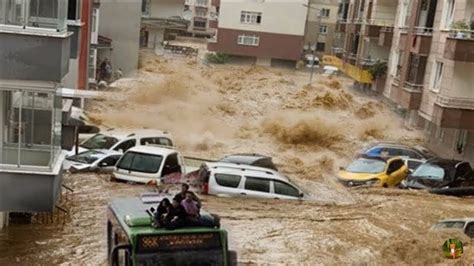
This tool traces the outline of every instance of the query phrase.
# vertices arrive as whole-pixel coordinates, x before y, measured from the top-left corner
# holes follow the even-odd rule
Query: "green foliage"
[[[224,64],[230,60],[228,59],[230,59],[228,55],[221,53],[207,53],[206,55],[206,59],[209,63],[220,64]]]
[[[456,21],[451,24],[451,28],[454,30],[469,30],[470,28],[469,24],[465,21],[467,20],[460,20]]]
[[[375,80],[380,77],[382,77],[386,74],[387,70],[387,63],[385,62],[377,62],[368,69],[368,72],[372,75],[372,79]]]

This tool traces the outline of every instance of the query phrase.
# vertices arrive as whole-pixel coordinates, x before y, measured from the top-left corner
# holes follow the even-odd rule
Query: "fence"
[[[323,64],[327,65],[331,65],[336,67],[338,68],[343,72],[355,80],[360,83],[372,83],[372,77],[370,73],[366,70],[361,69],[355,66],[350,64],[343,61],[339,58],[335,56],[332,56],[326,55],[324,56],[323,57]]]

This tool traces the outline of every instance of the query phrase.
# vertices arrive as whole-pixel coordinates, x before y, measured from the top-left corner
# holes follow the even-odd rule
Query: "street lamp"
[[[312,9],[318,11],[316,33],[315,37],[314,50],[312,48],[312,59],[311,72],[308,85],[311,85],[313,76],[314,74],[315,56],[315,52],[317,48],[318,39],[320,30],[321,22],[321,9],[317,8],[311,7],[311,3],[307,3],[309,4],[302,4],[309,9]],[[309,11],[308,9],[308,13],[309,15]]]

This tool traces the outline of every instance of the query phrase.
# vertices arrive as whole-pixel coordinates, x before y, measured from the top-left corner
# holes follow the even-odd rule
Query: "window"
[[[415,159],[422,159],[420,155],[417,153],[413,151],[409,150],[401,150],[400,153],[401,151],[401,156],[404,156]]]
[[[195,16],[200,17],[207,17],[207,13],[206,9],[198,8],[196,8],[195,12]]]
[[[327,34],[328,32],[328,27],[325,25],[321,25],[319,28],[319,32],[322,34]]]
[[[297,189],[290,185],[280,181],[275,181],[274,179],[274,192],[277,194],[288,196],[299,197],[300,192]]]
[[[196,0],[196,5],[199,6],[207,7],[208,3],[208,0]]]
[[[141,6],[142,15],[149,15],[149,12],[150,0],[142,0],[142,8]]]
[[[330,13],[330,9],[324,8],[322,8],[320,12],[320,16],[323,17],[327,17],[325,18],[329,17]]]
[[[469,163],[465,162],[458,165],[456,171],[456,177],[465,177],[472,172],[472,169]]]
[[[171,154],[166,158],[164,166],[162,172],[162,176],[166,176],[166,175],[178,172],[181,172],[181,167],[179,163],[178,156],[176,153],[175,154]]]
[[[115,137],[108,136],[101,134],[96,134],[91,138],[87,140],[82,144],[80,146],[87,149],[109,149],[118,142],[118,139],[114,138]]]
[[[129,152],[124,154],[117,166],[117,168],[126,170],[133,171],[148,173],[158,173],[163,157],[159,155],[144,154],[140,153],[133,152]]]
[[[245,185],[245,189],[247,190],[263,192],[269,193],[270,189],[270,182],[269,180],[251,177],[246,177]]]
[[[262,13],[258,12],[254,12],[242,11],[241,14],[241,23],[250,24],[260,24],[261,22],[262,17]]]
[[[167,138],[161,137],[151,137],[149,138],[143,138],[140,140],[140,144],[143,145],[151,145],[149,144],[156,145],[173,146],[173,144],[171,140]]]
[[[454,142],[455,147],[454,147],[456,151],[460,154],[463,154],[465,148],[467,143],[467,130],[457,130],[457,137],[455,143]]]
[[[108,157],[104,159],[99,163],[99,167],[105,167],[114,166],[116,165],[118,160],[119,160],[121,156],[119,155],[115,155]]]
[[[388,168],[387,170],[387,174],[391,174],[397,171],[406,164],[401,160],[395,160],[390,163]]]
[[[421,161],[408,160],[407,162],[408,168],[412,170],[416,170],[422,163]]]
[[[217,184],[221,186],[233,188],[237,188],[239,185],[241,180],[241,176],[236,175],[222,174],[215,174],[215,179]]]
[[[67,19],[70,20],[76,21],[80,21],[80,15],[81,11],[80,0],[69,0],[68,3],[68,10]]]
[[[206,23],[207,25],[206,21],[196,20],[194,20],[193,26],[195,27],[202,28],[206,28]]]
[[[455,0],[444,0],[443,15],[442,27],[446,29],[450,28],[453,22],[454,9],[455,5]]]
[[[130,139],[132,140],[128,140],[121,143],[114,148],[114,150],[118,151],[122,150],[122,152],[124,152],[133,147],[136,145],[136,140],[134,139]]]
[[[238,44],[243,45],[254,46],[258,46],[259,44],[259,36],[253,35],[239,35],[238,38]]]
[[[321,42],[318,42],[317,44],[316,51],[319,51],[324,52],[325,50],[325,43]]]
[[[444,137],[444,128],[438,127],[437,126],[435,136],[438,141],[439,142],[441,143],[443,141]]]
[[[455,228],[460,229],[464,228],[465,222],[461,221],[451,221],[447,222],[443,222],[439,223],[434,226],[436,228]]]
[[[433,70],[434,75],[433,76],[431,89],[436,92],[439,92],[440,90],[441,83],[443,72],[443,66],[444,66],[443,62],[440,62],[436,61],[434,67],[434,72]]]

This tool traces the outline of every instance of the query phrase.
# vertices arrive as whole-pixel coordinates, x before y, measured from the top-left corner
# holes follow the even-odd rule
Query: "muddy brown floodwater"
[[[245,265],[270,264],[313,265],[317,264],[414,265],[454,264],[441,256],[441,246],[446,238],[462,236],[441,234],[429,231],[430,226],[441,218],[474,217],[474,199],[436,196],[423,192],[394,189],[348,189],[335,182],[338,167],[348,163],[356,151],[368,143],[376,141],[394,141],[416,144],[423,142],[420,132],[405,127],[402,120],[375,97],[363,97],[350,88],[351,80],[344,78],[327,79],[318,75],[313,84],[307,86],[308,73],[289,70],[237,65],[206,66],[195,60],[180,58],[159,57],[144,51],[141,56],[140,70],[134,78],[123,79],[116,83],[104,100],[93,102],[87,109],[93,122],[104,128],[153,128],[166,130],[172,133],[180,151],[187,155],[215,158],[234,152],[255,152],[273,156],[279,168],[307,193],[309,199],[305,201],[284,201],[207,197],[203,197],[204,207],[222,216],[222,226],[228,230],[231,248],[237,250],[240,263]],[[91,174],[66,175],[64,183],[74,189],[73,199],[69,205],[70,215],[63,223],[45,224],[12,225],[0,233],[0,265],[18,264],[23,265],[89,265],[106,264],[106,205],[112,198],[137,195],[150,189],[143,186],[109,182],[107,176]],[[455,262],[464,265],[474,262],[474,253],[467,245],[465,257]]]

